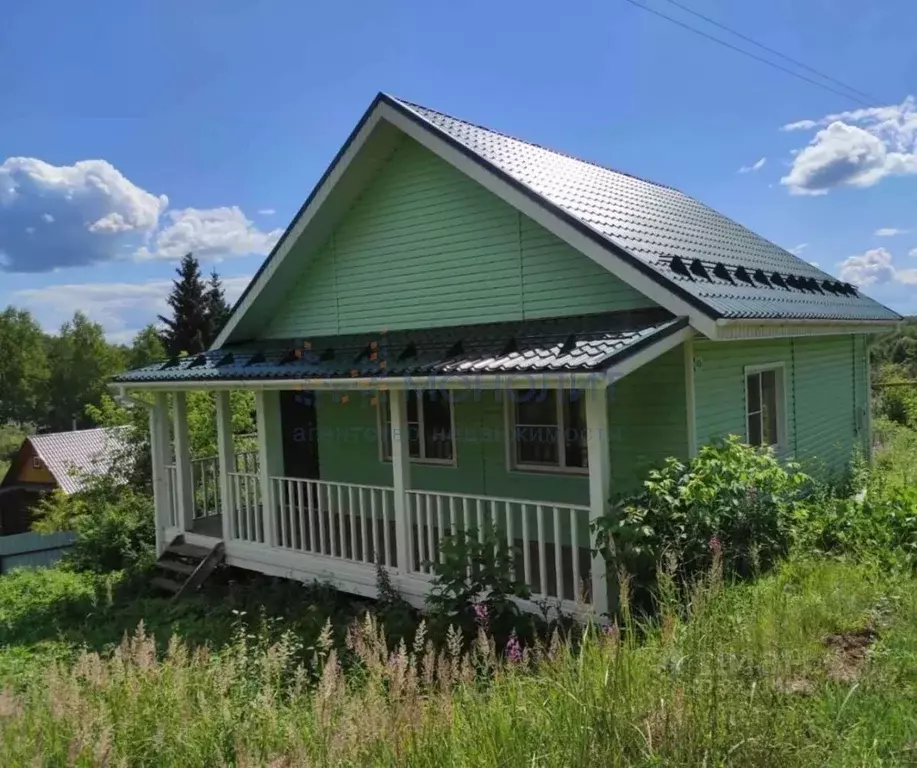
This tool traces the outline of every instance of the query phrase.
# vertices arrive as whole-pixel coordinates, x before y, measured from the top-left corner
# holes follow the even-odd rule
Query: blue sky
[[[876,97],[864,113],[854,101],[813,87],[699,38],[621,0],[569,3],[519,2],[315,4],[282,0],[159,0],[153,3],[35,1],[6,8],[0,36],[0,224],[0,307],[10,303],[32,309],[45,327],[53,330],[79,307],[103,324],[113,340],[126,340],[160,311],[177,258],[191,249],[225,276],[231,297],[237,296],[379,89],[539,143],[682,189],[786,248],[853,282],[900,311],[917,313],[917,109],[909,97],[917,94],[917,4],[903,0],[775,0],[769,3],[692,0],[683,3]],[[642,0],[651,7],[726,37],[663,0]]]

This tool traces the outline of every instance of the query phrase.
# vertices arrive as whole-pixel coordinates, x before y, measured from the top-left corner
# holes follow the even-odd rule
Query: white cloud
[[[913,257],[917,257],[917,248],[914,248],[909,251],[909,256]]]
[[[917,284],[917,269],[913,268],[899,269],[894,266],[892,254],[885,248],[868,249],[864,254],[847,257],[841,264],[839,273],[840,279],[861,287],[872,285],[882,285],[890,283],[900,283],[910,285]]]
[[[790,253],[799,256],[805,249],[809,247],[809,243],[800,243],[788,249]]]
[[[766,162],[766,157],[762,157],[750,166],[744,166],[740,167],[739,172],[743,174],[760,170],[764,166]]]
[[[135,185],[105,160],[85,160],[66,166],[55,166],[35,158],[11,157],[0,164],[0,251],[5,255],[5,269],[9,271],[32,272],[47,271],[57,267],[83,265],[110,259],[126,238],[141,240],[154,230],[169,201],[165,195],[157,196]],[[22,235],[28,228],[33,230],[28,238]]]
[[[874,231],[874,235],[881,237],[890,237],[895,236],[901,234],[905,234],[909,232],[909,230],[896,228],[880,228]]]
[[[790,172],[780,180],[795,195],[824,195],[833,188],[844,186],[871,187],[888,176],[917,174],[917,106],[913,97],[909,96],[901,104],[856,110],[829,115],[817,121],[806,120],[784,126],[782,130],[808,130],[820,128],[808,145],[795,154]]]
[[[283,232],[278,228],[267,233],[257,228],[237,206],[211,209],[200,209],[190,208],[166,213],[170,223],[157,232],[149,247],[145,246],[137,251],[136,258],[143,260],[152,259],[175,260],[190,252],[203,259],[219,259],[230,256],[266,255]]]
[[[261,215],[270,216],[275,214],[276,210],[271,208],[259,209],[257,214]]]
[[[171,280],[152,280],[139,283],[92,283],[60,284],[31,289],[22,289],[11,294],[13,303],[31,310],[39,319],[46,331],[55,331],[79,309],[95,321],[102,325],[109,340],[118,343],[129,343],[138,330],[149,323],[157,321],[157,314],[168,314],[166,299],[172,287]],[[235,302],[251,279],[250,275],[222,279],[227,299],[231,304]]]
[[[201,258],[215,260],[226,257],[268,253],[283,231],[279,230],[264,231],[255,226],[237,206],[206,209],[191,208],[167,211],[168,197],[153,194],[131,182],[106,160],[83,160],[68,166],[55,166],[35,158],[12,157],[0,164],[0,270],[11,272],[47,272],[64,267],[81,266],[109,261],[134,253],[140,258],[174,260],[191,251]]]
[[[810,130],[816,126],[818,122],[811,120],[803,120],[787,124],[781,127],[781,131]]]

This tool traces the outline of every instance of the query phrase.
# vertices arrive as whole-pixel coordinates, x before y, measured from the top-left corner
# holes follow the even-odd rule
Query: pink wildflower
[[[507,642],[505,648],[507,659],[512,663],[521,663],[523,656],[522,647],[515,632],[513,632]]]
[[[475,621],[481,628],[486,628],[489,617],[489,613],[487,605],[483,603],[476,603],[471,606],[475,617]]]

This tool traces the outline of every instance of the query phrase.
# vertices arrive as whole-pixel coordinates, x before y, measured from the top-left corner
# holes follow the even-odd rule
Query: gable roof
[[[61,490],[68,494],[75,493],[83,489],[90,477],[103,475],[111,471],[113,460],[121,454],[126,445],[125,434],[126,427],[99,428],[33,435],[26,439],[57,482]]]
[[[674,314],[690,316],[692,325],[714,337],[716,321],[847,322],[887,326],[902,320],[898,314],[824,272],[679,191],[533,144],[416,104],[379,93],[264,263],[243,293],[213,346],[217,349],[232,338],[233,330],[277,271],[295,241],[305,233],[351,167],[358,165],[361,149],[384,122],[415,138],[560,236]]]

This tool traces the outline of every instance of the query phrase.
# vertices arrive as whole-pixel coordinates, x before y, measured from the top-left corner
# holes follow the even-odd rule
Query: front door
[[[283,444],[284,476],[311,479],[319,479],[319,465],[317,416],[314,391],[280,391],[280,403]]]

